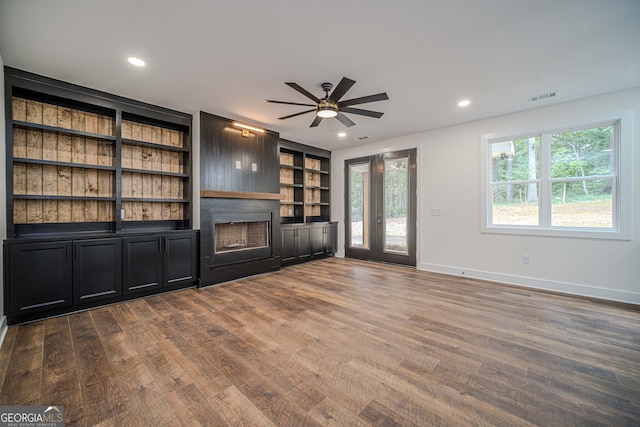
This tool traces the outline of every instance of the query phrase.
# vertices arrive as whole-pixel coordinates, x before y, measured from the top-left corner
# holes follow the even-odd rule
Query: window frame
[[[617,112],[573,119],[563,122],[541,124],[530,129],[522,129],[481,135],[481,233],[561,237],[632,240],[632,218],[631,211],[633,204],[632,173],[632,149],[633,143],[631,111]],[[614,176],[604,176],[608,179],[612,179],[615,190],[613,197],[613,228],[551,226],[552,201],[551,196],[551,186],[556,182],[561,182],[567,178],[551,178],[550,134],[595,128],[614,124],[616,136],[614,143]],[[536,181],[539,183],[538,217],[538,225],[512,225],[492,223],[492,189],[493,185],[492,174],[491,144],[511,140],[515,140],[530,137],[540,137],[540,175]],[[595,175],[586,179],[596,179]]]

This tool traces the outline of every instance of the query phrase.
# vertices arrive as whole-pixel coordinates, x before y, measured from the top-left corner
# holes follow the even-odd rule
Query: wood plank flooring
[[[285,268],[277,272],[201,289],[189,289],[10,328],[0,352],[0,405],[64,405],[67,425],[134,426],[371,426],[472,426],[640,426],[640,309],[632,307],[423,272],[402,267],[333,258]]]

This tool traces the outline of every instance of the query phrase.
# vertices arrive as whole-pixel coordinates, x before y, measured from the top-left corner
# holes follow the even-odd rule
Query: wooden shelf
[[[46,165],[66,167],[87,169],[104,170],[114,171],[117,169],[112,166],[104,166],[92,164],[77,163],[69,162],[64,162],[48,160],[44,160],[27,158],[19,158],[14,157],[14,163],[36,164],[41,165]]]
[[[17,127],[27,129],[36,129],[44,131],[67,134],[70,135],[88,137],[104,140],[113,141],[117,140],[115,136],[89,132],[46,125],[16,120],[12,121],[14,127]]]
[[[151,148],[155,148],[167,151],[173,151],[178,152],[189,153],[190,150],[186,148],[169,146],[156,143],[128,139],[122,138],[122,144],[132,145]]]
[[[13,199],[36,200],[84,200],[107,201],[116,201],[115,197],[83,196],[65,196],[32,194],[16,194]]]
[[[190,175],[186,173],[181,173],[167,172],[155,170],[147,169],[140,169],[122,168],[122,173],[136,173],[143,174],[158,175],[178,177],[184,178],[188,178]]]
[[[164,203],[188,203],[191,201],[188,199],[175,199],[153,198],[122,198],[123,203],[124,202],[141,202]]]

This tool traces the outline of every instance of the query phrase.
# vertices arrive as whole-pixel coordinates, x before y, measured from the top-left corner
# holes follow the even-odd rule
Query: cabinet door
[[[296,241],[296,259],[300,260],[312,257],[311,256],[311,226],[301,226],[296,228],[297,232]]]
[[[284,263],[289,262],[295,260],[296,254],[296,229],[292,227],[281,226],[281,234],[282,238],[281,247],[281,262]]]
[[[197,256],[196,247],[196,233],[181,233],[177,234],[164,235],[164,286],[168,286],[183,283],[190,283],[196,281]]]
[[[62,242],[23,244],[12,245],[8,248],[10,252],[8,306],[12,317],[18,316],[29,313],[47,310],[59,307],[69,306],[72,302],[71,241]]]
[[[326,225],[325,226],[325,239],[326,253],[331,254],[335,254],[337,251],[337,243],[338,239],[337,234],[338,230],[338,225],[335,221]]]
[[[75,304],[114,297],[122,294],[122,265],[121,238],[107,238],[78,241],[73,241],[74,251],[73,274],[74,283],[73,288]]]
[[[125,294],[133,293],[162,287],[163,262],[162,251],[162,245],[163,241],[161,236],[146,236],[142,237],[130,237],[122,239],[123,249],[123,285]]]
[[[325,237],[326,231],[324,223],[319,225],[313,225],[311,231],[311,240],[312,252],[313,256],[320,256],[326,254],[326,241]]]

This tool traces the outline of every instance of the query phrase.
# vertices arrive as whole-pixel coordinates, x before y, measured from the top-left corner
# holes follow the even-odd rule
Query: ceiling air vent
[[[362,137],[358,137],[357,140],[365,140],[369,138],[368,136],[360,136]]]
[[[558,91],[553,91],[546,93],[542,94],[530,97],[529,96],[529,101],[531,102],[543,100],[556,97]]]

